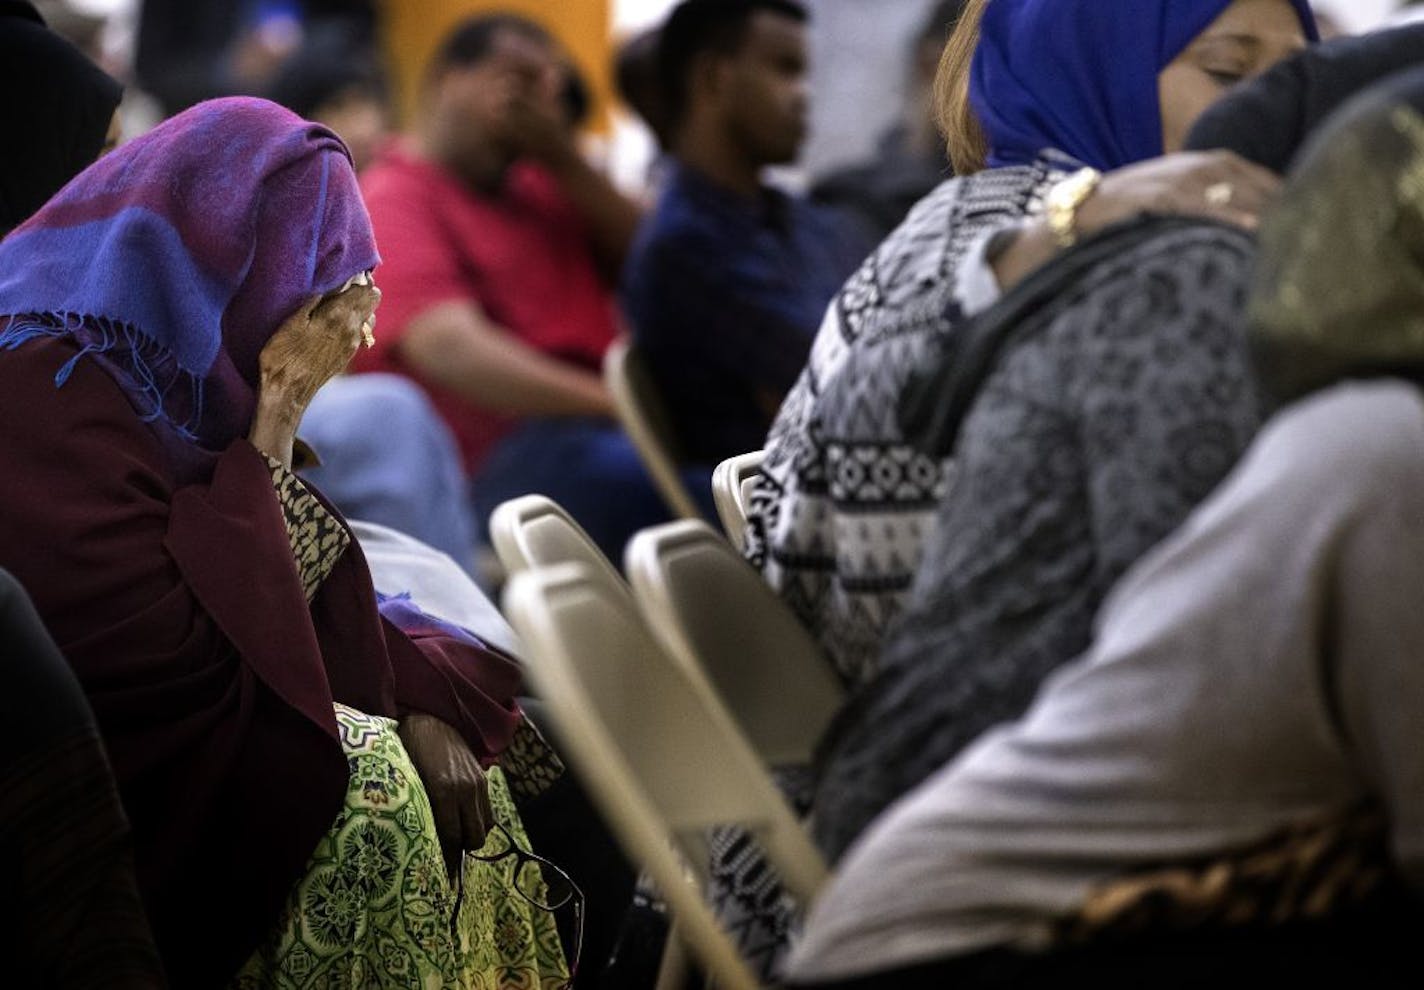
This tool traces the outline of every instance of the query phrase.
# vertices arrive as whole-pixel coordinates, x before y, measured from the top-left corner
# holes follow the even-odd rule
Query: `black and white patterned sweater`
[[[899,397],[910,376],[962,322],[963,268],[972,251],[996,230],[1041,211],[1043,196],[1054,183],[1080,165],[1067,157],[1049,153],[1033,165],[1003,168],[948,180],[923,200],[855,273],[829,307],[805,370],[780,409],[768,438],[763,472],[750,497],[747,557],[809,627],[848,684],[859,684],[872,675],[886,628],[899,611],[934,529],[935,511],[946,490],[948,463],[924,456],[905,443],[896,419]]]

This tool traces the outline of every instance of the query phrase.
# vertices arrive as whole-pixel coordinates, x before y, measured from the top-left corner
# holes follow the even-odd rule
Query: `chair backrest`
[[[632,858],[646,869],[673,911],[676,927],[720,988],[753,988],[757,984],[705,900],[706,828],[715,825],[740,825],[753,833],[789,892],[807,906],[826,881],[826,865],[733,721],[704,685],[664,652],[646,630],[630,598],[583,565],[571,564],[516,573],[505,590],[504,610],[527,647],[526,667],[567,748],[566,756]]]
[[[623,584],[622,575],[582,527],[557,503],[543,495],[526,495],[501,503],[492,514],[489,522],[491,541],[508,577],[532,568],[568,563],[582,563],[612,579],[619,585]]]
[[[747,506],[751,488],[761,471],[765,451],[758,450],[724,460],[715,469],[712,478],[712,491],[719,519],[728,537],[739,551],[745,547],[745,531],[747,520]]]
[[[641,354],[629,340],[619,340],[608,349],[604,361],[604,377],[620,421],[632,440],[660,495],[676,518],[702,519],[702,514],[683,482],[678,467],[680,458],[670,418],[663,400]]]
[[[680,521],[642,531],[633,538],[625,553],[625,572],[649,627],[665,650],[688,668],[700,671],[765,762],[774,766],[809,764],[820,738],[843,700],[844,690],[832,666],[794,614],[739,555],[704,522]]]

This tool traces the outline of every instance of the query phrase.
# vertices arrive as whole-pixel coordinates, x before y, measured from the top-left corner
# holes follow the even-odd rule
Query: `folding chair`
[[[737,825],[755,835],[788,891],[807,906],[826,881],[826,865],[727,712],[701,682],[663,652],[647,631],[628,596],[611,587],[586,565],[569,564],[516,573],[505,591],[504,610],[528,648],[527,668],[568,746],[567,757],[631,857],[645,868],[669,905],[679,935],[720,990],[753,990],[758,984],[704,897],[708,857],[705,835],[710,826]]]
[[[726,534],[738,551],[744,550],[748,500],[752,486],[761,473],[764,451],[758,450],[724,460],[715,469],[712,478],[712,491],[718,515]]]
[[[731,546],[704,522],[680,521],[646,529],[635,536],[625,552],[625,570],[635,598],[655,638],[670,655],[705,678],[763,760],[772,767],[807,765],[829,722],[842,704],[845,691],[833,668],[797,618]]]
[[[640,353],[630,341],[619,340],[606,352],[604,363],[604,379],[613,399],[618,418],[633,442],[658,491],[675,517],[701,520],[702,514],[686,487],[678,470],[678,447],[664,402]]]
[[[501,503],[492,514],[489,522],[491,541],[507,575],[511,577],[524,570],[572,562],[584,563],[622,586],[624,582],[616,567],[575,520],[553,500],[541,495],[526,495]]]

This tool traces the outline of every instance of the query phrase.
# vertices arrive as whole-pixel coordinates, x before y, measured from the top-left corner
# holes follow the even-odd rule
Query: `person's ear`
[[[729,88],[731,69],[730,60],[714,53],[704,53],[695,59],[689,77],[689,89],[690,105],[696,105],[704,103],[716,105],[725,99]]]

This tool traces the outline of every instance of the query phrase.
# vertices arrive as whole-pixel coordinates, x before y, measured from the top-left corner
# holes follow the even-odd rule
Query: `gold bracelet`
[[[1051,231],[1060,247],[1069,249],[1078,241],[1077,215],[1080,208],[1096,191],[1102,180],[1102,173],[1096,169],[1086,167],[1071,174],[1053,186],[1047,193],[1044,200],[1044,212]]]

